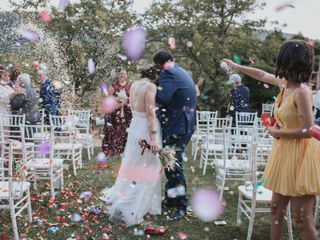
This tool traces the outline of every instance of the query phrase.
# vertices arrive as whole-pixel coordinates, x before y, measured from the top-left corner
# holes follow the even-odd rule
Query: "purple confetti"
[[[219,194],[215,191],[208,189],[199,189],[193,194],[191,202],[192,207],[196,216],[201,220],[205,222],[209,222],[214,220],[216,219],[222,214],[223,210],[223,205],[219,198]]]
[[[107,83],[102,83],[100,86],[103,93],[107,96],[108,96],[108,87],[109,87]]]
[[[51,149],[51,143],[47,141],[45,141],[39,145],[38,152],[39,156],[42,157],[46,156],[50,151]]]
[[[93,75],[96,71],[96,66],[93,60],[93,59],[90,58],[88,61],[88,71],[90,75]]]
[[[18,29],[17,33],[23,37],[24,38],[32,42],[37,42],[39,39],[39,35],[35,32],[30,30],[19,28],[21,29]]]
[[[123,61],[126,61],[127,60],[127,56],[119,54],[117,54],[117,57]]]
[[[140,57],[145,47],[146,35],[146,31],[141,27],[136,27],[131,29],[124,33],[123,40],[123,48],[127,53],[128,57],[133,60],[138,60]]]
[[[86,199],[91,198],[92,194],[92,192],[88,191],[84,192],[82,192],[79,197],[80,199],[85,198]]]
[[[97,154],[97,158],[95,159],[97,159],[97,163],[100,164],[105,164],[106,162],[106,156],[104,152],[101,152]]]
[[[58,9],[61,11],[63,11],[68,2],[68,0],[60,0],[59,2]]]

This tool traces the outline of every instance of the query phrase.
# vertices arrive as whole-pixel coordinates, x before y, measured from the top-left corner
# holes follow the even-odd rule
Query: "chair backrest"
[[[50,116],[50,124],[52,128],[52,132],[54,137],[55,142],[70,143],[76,143],[77,141],[77,136],[78,130],[76,127],[76,119],[74,116],[68,115],[70,116]]]
[[[91,118],[90,110],[70,110],[70,114],[71,116],[75,116],[76,118],[77,125],[75,125],[79,128],[88,129],[89,131],[90,127],[90,116]]]
[[[197,111],[196,114],[196,131],[198,135],[201,134],[206,134],[208,126],[213,125],[214,125],[215,120],[217,117],[218,113],[217,111],[211,112],[213,111]]]
[[[64,116],[54,116],[50,115],[50,123],[51,127],[59,128],[63,128],[74,129],[76,128],[77,121],[76,123],[76,117],[70,115]]]
[[[272,114],[273,112],[274,104],[269,104],[263,103],[262,106],[262,115],[264,113],[268,113]]]
[[[25,115],[14,115],[4,114],[0,114],[0,141],[4,142],[9,140],[7,139],[11,139],[20,141],[23,139],[23,135],[21,135],[21,131],[24,127],[25,125]]]
[[[256,127],[258,123],[258,119],[257,112],[251,113],[253,112],[236,112],[236,128],[254,128]]]

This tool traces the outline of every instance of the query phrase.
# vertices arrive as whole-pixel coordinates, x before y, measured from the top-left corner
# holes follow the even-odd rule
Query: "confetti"
[[[233,56],[234,63],[235,61],[237,64],[241,64],[241,61],[239,56],[235,54]]]
[[[169,45],[171,49],[175,49],[176,47],[176,39],[173,37],[169,37],[168,42]]]
[[[123,40],[123,48],[126,52],[129,58],[133,60],[138,60],[143,52],[145,47],[146,35],[146,31],[141,27],[135,27],[133,28],[128,30],[124,33]]]
[[[63,11],[68,2],[68,0],[60,0],[58,5],[58,9],[61,11]]]
[[[194,44],[190,41],[189,42],[188,40],[187,45],[190,49],[193,45]]]
[[[105,164],[106,162],[106,156],[104,152],[101,152],[97,154],[97,158],[95,159],[97,159],[97,163],[100,164]]]
[[[96,70],[96,66],[94,61],[92,61],[94,60],[90,58],[88,61],[88,65],[87,63],[88,67],[88,71],[90,75],[91,75],[95,74]]]
[[[270,87],[266,82],[265,84],[264,82],[263,87],[268,89]]]
[[[187,239],[187,235],[186,234],[182,232],[179,232],[177,233],[178,237],[179,240],[183,240]]]
[[[195,191],[192,197],[191,202],[192,207],[196,216],[201,220],[205,222],[209,222],[214,220],[216,219],[222,214],[223,210],[223,205],[219,198],[219,194],[215,191],[208,189],[200,189],[196,191]]]
[[[38,151],[38,155],[41,157],[43,157],[47,155],[50,151],[52,146],[50,142],[49,141],[45,141],[39,145]]]
[[[36,42],[39,40],[39,36],[38,33],[35,32],[27,29],[21,28],[17,30],[17,33],[23,37],[24,38],[32,42]]]
[[[92,194],[92,192],[88,191],[84,192],[82,192],[79,197],[81,199],[87,199],[91,198]]]
[[[275,8],[276,12],[282,11],[283,10],[287,8],[295,8],[294,4],[293,6],[293,1],[289,1],[291,2],[284,3],[280,5],[279,5]]]
[[[125,61],[129,58],[126,56],[121,54],[117,54],[117,57],[123,61]]]
[[[82,219],[81,215],[77,213],[75,213],[74,215],[73,213],[72,220],[72,221],[76,222],[80,222]]]
[[[102,83],[100,86],[101,89],[103,93],[107,96],[108,96],[108,87],[109,87],[107,83]]]
[[[102,106],[102,112],[110,114],[110,113],[114,112],[117,107],[118,107],[118,103],[115,97],[111,96],[108,97],[103,101]]]
[[[42,22],[46,23],[50,23],[52,21],[52,17],[45,11],[43,10],[39,12],[39,18]]]

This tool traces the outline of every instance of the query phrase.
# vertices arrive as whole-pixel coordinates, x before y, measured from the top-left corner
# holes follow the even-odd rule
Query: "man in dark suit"
[[[53,85],[51,80],[48,78],[46,70],[39,70],[38,72],[40,79],[41,83],[40,88],[40,97],[41,99],[40,106],[43,110],[44,108],[45,116],[46,114],[45,121],[48,125],[49,123],[49,115],[56,116],[57,114],[58,109],[60,105],[60,100],[61,94],[59,90],[55,89]]]
[[[172,219],[178,219],[183,217],[186,213],[187,206],[186,189],[186,182],[183,170],[183,159],[182,154],[192,135],[194,130],[195,121],[196,93],[194,83],[192,78],[188,72],[177,64],[173,62],[173,58],[170,52],[165,50],[161,50],[153,56],[154,63],[160,68],[160,78],[158,81],[158,89],[156,97],[156,101],[160,106],[158,112],[158,117],[161,122],[163,146],[173,146],[177,149],[176,154],[178,164],[173,171],[166,170],[165,172],[167,179],[165,187],[165,198],[162,203],[162,207],[177,207],[176,211],[171,216]],[[181,189],[181,186],[185,190],[176,195],[178,196],[170,196],[169,192],[176,189]]]

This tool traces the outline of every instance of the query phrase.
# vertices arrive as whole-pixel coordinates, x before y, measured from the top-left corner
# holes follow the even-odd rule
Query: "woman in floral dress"
[[[131,121],[132,115],[129,105],[129,101],[122,102],[124,98],[122,97],[125,92],[129,100],[129,96],[131,84],[127,80],[127,74],[126,70],[121,70],[119,73],[119,79],[115,82],[109,87],[108,92],[109,96],[113,96],[117,98],[119,102],[119,105],[115,111],[110,114],[105,114],[104,138],[102,141],[102,147],[104,152],[108,157],[112,157],[121,154],[124,150],[127,138],[127,129],[129,126]]]

